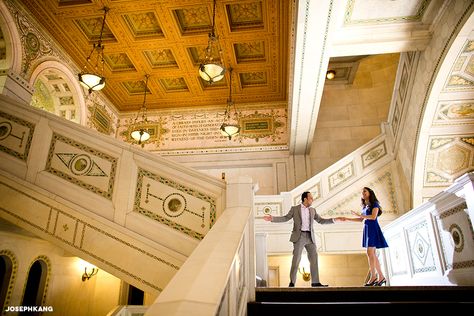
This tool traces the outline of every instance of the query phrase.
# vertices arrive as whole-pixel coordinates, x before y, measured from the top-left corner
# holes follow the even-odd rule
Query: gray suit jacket
[[[293,228],[291,236],[290,241],[294,243],[300,238],[301,232],[302,221],[301,216],[301,204],[292,207],[286,215],[282,216],[272,216],[272,222],[286,222],[293,218]],[[330,224],[334,223],[333,219],[326,219],[319,216],[314,208],[310,207],[310,217],[320,224]],[[315,242],[314,229],[313,221],[310,219],[310,228],[312,241]]]

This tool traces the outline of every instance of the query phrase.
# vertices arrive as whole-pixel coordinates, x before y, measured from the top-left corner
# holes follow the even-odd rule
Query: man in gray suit
[[[268,215],[264,216],[264,220],[274,222],[286,222],[293,218],[293,228],[290,240],[293,244],[293,257],[290,272],[290,280],[289,287],[295,287],[297,272],[300,261],[303,248],[306,248],[308,259],[310,263],[311,283],[312,287],[326,287],[327,285],[321,284],[319,279],[317,251],[315,241],[313,219],[320,224],[332,224],[336,221],[344,221],[344,217],[339,217],[328,219],[320,217],[317,213],[315,209],[311,207],[313,200],[312,194],[309,192],[304,192],[301,197],[302,203],[299,205],[293,206],[285,216],[276,216]]]

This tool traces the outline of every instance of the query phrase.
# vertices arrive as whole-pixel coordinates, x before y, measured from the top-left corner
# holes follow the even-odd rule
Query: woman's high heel
[[[375,279],[374,281],[364,284],[364,286],[376,286],[378,285],[378,281]]]
[[[385,284],[386,284],[386,279],[385,278],[382,280],[377,282],[376,280],[376,284],[373,286],[381,286]]]

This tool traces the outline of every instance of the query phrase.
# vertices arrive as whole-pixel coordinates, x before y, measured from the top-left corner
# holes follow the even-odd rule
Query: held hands
[[[267,215],[263,216],[263,219],[266,221],[270,221],[271,223],[272,219],[272,215]]]
[[[335,217],[334,220],[334,222],[342,222],[347,220],[347,218],[345,217]]]

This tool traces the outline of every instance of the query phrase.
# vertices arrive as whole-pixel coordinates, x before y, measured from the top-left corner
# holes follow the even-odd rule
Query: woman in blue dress
[[[377,217],[382,213],[380,205],[373,190],[367,187],[363,187],[361,200],[362,204],[362,210],[359,214],[353,211],[350,212],[358,217],[356,218],[346,218],[347,220],[356,221],[363,221],[364,223],[362,246],[367,249],[367,254],[370,273],[370,280],[364,286],[380,286],[386,283],[386,280],[384,276],[376,253],[376,249],[389,247],[383,235],[383,233],[377,220]]]

